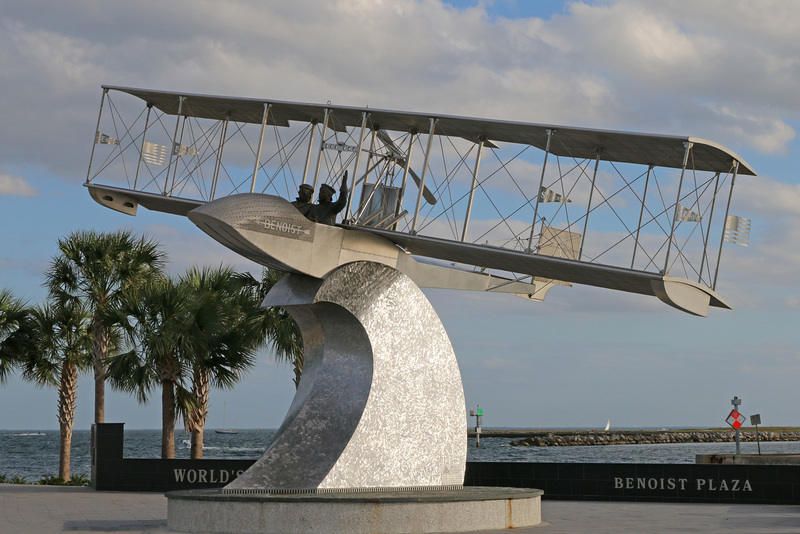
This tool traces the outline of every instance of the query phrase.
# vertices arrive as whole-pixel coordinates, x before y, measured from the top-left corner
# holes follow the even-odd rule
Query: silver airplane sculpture
[[[733,187],[738,175],[755,176],[755,171],[735,153],[712,141],[691,137],[667,136],[344,106],[216,96],[104,86],[86,186],[97,203],[133,216],[139,207],[185,216],[218,242],[260,265],[319,278],[347,263],[368,259],[400,270],[421,287],[502,292],[540,301],[551,287],[581,284],[651,296],[690,314],[706,316],[710,307],[731,308],[716,290],[724,242],[747,245],[749,220],[730,214]],[[353,179],[339,225],[318,224],[305,218],[290,202],[300,184],[336,186],[346,170]]]

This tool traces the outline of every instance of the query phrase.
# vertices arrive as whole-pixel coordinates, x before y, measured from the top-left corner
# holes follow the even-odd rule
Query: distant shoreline
[[[607,431],[600,429],[567,429],[563,428],[509,429],[502,429],[482,428],[481,437],[524,437],[535,436],[543,434],[554,433],[561,435],[584,434],[607,434],[611,433],[622,434],[643,434],[647,435],[665,433],[724,432],[735,432],[731,427],[718,427],[714,428],[673,428],[651,429],[612,429]],[[759,433],[770,432],[800,432],[800,427],[786,426],[758,427]],[[743,427],[739,429],[740,434],[746,433],[756,433],[755,427]],[[468,435],[472,438],[475,434],[474,428],[468,428]]]
[[[509,442],[513,446],[536,446],[541,447],[639,444],[702,443],[729,442],[734,441],[735,431],[729,427],[708,429],[633,430],[548,430],[544,429],[528,430],[498,430],[486,429],[481,431],[481,438],[520,438]],[[772,441],[800,441],[800,427],[768,427],[756,429],[749,427],[739,430],[741,442]],[[475,430],[468,430],[468,437],[475,437]]]

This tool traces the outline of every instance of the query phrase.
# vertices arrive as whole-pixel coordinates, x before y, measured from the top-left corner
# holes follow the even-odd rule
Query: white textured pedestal
[[[264,305],[282,307],[294,318],[302,332],[305,359],[302,377],[294,399],[276,437],[264,455],[224,489],[231,493],[297,493],[323,491],[398,490],[459,487],[463,484],[467,452],[466,413],[461,378],[456,358],[446,331],[427,298],[413,282],[399,271],[378,263],[356,262],[337,268],[323,280],[297,275],[287,275],[270,290]]]
[[[355,492],[320,494],[271,495],[257,494],[224,494],[219,490],[201,490],[168,492],[168,526],[171,531],[190,532],[286,534],[334,534],[467,532],[536,526],[541,522],[541,489],[467,487],[460,490],[449,491],[443,490],[403,492]]]

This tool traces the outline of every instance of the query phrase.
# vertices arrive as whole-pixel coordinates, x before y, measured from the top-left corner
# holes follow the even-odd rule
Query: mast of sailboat
[[[226,403],[224,403],[223,406],[223,423],[222,428],[223,429],[214,431],[219,434],[234,434],[238,433],[235,430],[226,428],[225,424],[226,418]]]

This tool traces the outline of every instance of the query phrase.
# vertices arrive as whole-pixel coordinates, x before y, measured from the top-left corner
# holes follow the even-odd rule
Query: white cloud
[[[754,219],[750,248],[725,245],[718,291],[738,308],[733,314],[713,311],[707,320],[689,318],[655,299],[585,287],[555,288],[542,305],[503,295],[430,292],[466,363],[494,354],[477,373],[484,384],[517,377],[542,383],[540,403],[572,390],[590,391],[608,407],[619,394],[618,410],[629,410],[630,398],[658,398],[690,383],[696,387],[669,410],[643,400],[639,412],[648,414],[648,421],[680,417],[718,401],[720,385],[733,376],[718,377],[719,360],[745,361],[767,335],[782,342],[775,349],[796,344],[797,269],[800,264],[800,191],[795,173],[796,130],[800,114],[800,41],[797,37],[800,1],[660,0],[571,2],[569,10],[546,19],[507,19],[489,16],[490,1],[465,10],[450,9],[438,0],[260,2],[256,0],[105,3],[40,1],[6,2],[0,15],[0,68],[4,72],[3,125],[0,129],[0,159],[7,168],[27,166],[78,187],[86,174],[102,84],[340,104],[536,122],[698,136],[729,146],[770,178],[739,179],[732,212]],[[249,264],[178,220],[150,230],[169,249],[174,273],[194,264],[229,263],[244,269]],[[638,366],[635,379],[625,361],[674,361],[674,354],[688,353],[698,339],[715,349],[679,369],[652,378]],[[512,395],[502,409],[508,424],[518,424],[525,411],[519,398],[527,389],[483,387],[484,398]],[[779,398],[763,399],[777,411],[791,404],[796,388],[779,375],[750,384],[754,391],[788,391]],[[554,425],[575,424],[586,396],[574,395],[565,407],[547,407]],[[585,350],[587,369],[622,360],[609,383],[575,371],[582,362],[567,357]],[[23,178],[0,173],[0,194],[37,194]],[[54,224],[68,226],[75,212],[52,213]],[[479,235],[494,223],[476,221],[470,231]],[[539,173],[538,162],[527,169],[535,189]],[[90,225],[123,224],[92,216]],[[140,213],[139,229],[158,217]],[[706,408],[691,420],[703,425],[709,412]],[[593,353],[584,347],[599,340],[607,344]],[[26,248],[27,261],[48,263]],[[522,216],[514,225],[522,231],[531,221]],[[32,213],[29,228],[42,218]],[[625,344],[632,337],[649,343]]]
[[[788,145],[796,136],[796,130],[780,118],[751,113],[737,113],[727,106],[721,106],[714,104],[708,104],[708,108],[716,119],[715,133],[719,136],[726,136],[734,138],[739,142],[753,145],[758,151],[768,154],[786,154],[788,150]]]
[[[0,196],[21,196],[32,197],[37,195],[36,189],[28,182],[23,178],[19,176],[7,174],[0,174]]]
[[[575,37],[570,48],[571,52],[576,53],[582,49],[591,48],[593,58],[603,57],[602,63],[611,65],[616,68],[644,79],[649,78],[651,83],[656,81],[674,83],[679,80],[670,80],[668,76],[673,69],[680,68],[692,71],[700,67],[703,53],[708,54],[718,50],[719,44],[704,34],[690,34],[683,29],[672,10],[656,9],[649,5],[626,1],[622,1],[601,5],[591,5],[578,2],[571,4],[571,17],[560,19],[569,26],[570,34]]]
[[[780,153],[795,136],[785,115],[797,116],[795,96],[800,88],[800,50],[787,21],[797,9],[791,2],[776,2],[773,12],[739,3],[710,2],[700,7],[680,2],[572,2],[569,12],[547,20],[490,18],[481,6],[459,11],[434,0],[397,0],[393,2],[319,2],[263,3],[239,0],[220,6],[214,2],[140,2],[93,8],[91,3],[51,5],[44,11],[33,4],[11,7],[2,17],[0,68],[17,82],[6,90],[6,118],[18,126],[0,139],[5,160],[27,158],[76,175],[85,164],[101,83],[175,90],[312,101],[532,121],[686,133],[729,143],[747,143],[766,153]],[[51,149],[43,153],[39,147],[43,138]]]
[[[754,178],[748,177],[737,181],[735,195],[737,208],[741,211],[751,213],[765,219],[772,220],[781,219],[787,217],[800,217],[800,183],[784,183],[767,176],[760,176]]]

